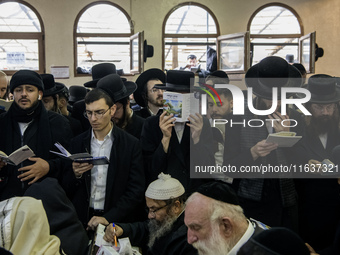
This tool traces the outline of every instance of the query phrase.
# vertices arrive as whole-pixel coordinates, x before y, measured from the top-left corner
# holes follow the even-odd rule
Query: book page
[[[35,156],[34,152],[26,145],[18,149],[12,153],[8,156],[8,159],[16,165],[20,164],[22,162],[30,157]]]
[[[291,147],[299,141],[302,137],[303,136],[282,136],[273,134],[269,134],[266,141],[268,143],[274,143],[278,144],[279,147]]]

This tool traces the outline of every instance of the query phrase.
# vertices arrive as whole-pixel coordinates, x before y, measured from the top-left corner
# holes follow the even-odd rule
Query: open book
[[[106,156],[94,157],[90,154],[86,152],[84,153],[71,154],[58,142],[54,144],[59,150],[61,152],[49,151],[64,158],[72,160],[79,163],[87,163],[95,165],[99,165],[108,164],[110,163],[107,157]]]
[[[278,144],[279,147],[291,147],[297,143],[302,137],[303,136],[296,136],[296,133],[294,132],[289,132],[281,131],[283,132],[273,133],[268,135],[266,142],[269,143],[274,143]]]
[[[9,156],[4,153],[5,152],[0,151],[0,156],[1,160],[7,163],[7,164],[16,165],[20,164],[22,162],[30,157],[35,156],[34,152],[26,145],[24,145],[9,155]]]

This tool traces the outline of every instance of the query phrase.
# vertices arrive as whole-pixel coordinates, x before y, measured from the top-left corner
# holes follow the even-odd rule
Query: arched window
[[[207,47],[209,46],[216,49],[216,37],[220,34],[219,27],[217,20],[213,13],[206,7],[200,4],[191,2],[189,3],[182,3],[171,10],[167,15],[163,23],[163,69],[174,69],[179,66],[185,66],[187,62],[187,56],[193,54],[197,56],[197,58],[201,64],[201,68],[205,69]]]
[[[130,26],[131,20],[127,13],[118,6],[110,2],[101,1],[90,4],[81,10],[76,19],[74,27],[74,39],[75,65],[76,75],[83,73],[87,73],[93,65],[104,62],[115,64],[117,69],[122,69],[125,71],[129,72],[130,68],[130,37],[133,33],[133,28]]]
[[[25,2],[21,1],[3,1],[0,4],[0,69],[6,72],[6,74],[11,75],[20,69],[29,69],[43,73],[45,69],[44,29],[42,20],[37,11],[32,6]]]
[[[297,61],[298,57],[298,40],[303,34],[303,26],[300,18],[294,10],[288,6],[278,3],[271,3],[256,10],[250,19],[247,28],[250,33],[252,60],[252,65],[256,64],[262,59],[268,56],[278,56],[289,59],[289,61]]]

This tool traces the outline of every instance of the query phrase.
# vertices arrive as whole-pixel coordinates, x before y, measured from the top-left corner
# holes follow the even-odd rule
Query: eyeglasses
[[[148,90],[152,93],[158,93],[164,91],[161,89],[157,88],[153,88],[150,90]]]
[[[326,104],[328,105],[322,104],[312,104],[312,108],[317,111],[321,112],[325,111],[324,110],[328,112],[334,110],[336,105],[337,104]]]
[[[151,209],[147,207],[145,208],[146,212],[152,216],[153,217],[157,216],[156,215],[156,212],[170,205],[171,204],[167,204],[154,210],[151,210]]]
[[[108,109],[104,111],[105,110],[92,111],[94,112],[90,111],[85,111],[84,113],[84,117],[90,119],[91,119],[92,115],[93,115],[96,117],[94,118],[101,119],[110,108],[108,108]]]

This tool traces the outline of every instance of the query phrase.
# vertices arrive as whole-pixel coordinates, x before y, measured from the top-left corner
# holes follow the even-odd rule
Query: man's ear
[[[176,214],[180,213],[182,208],[181,209],[181,204],[179,200],[177,200],[174,202],[173,209]]]
[[[230,218],[228,217],[224,217],[221,219],[221,223],[220,226],[222,234],[227,238],[230,238],[232,236],[233,232],[233,227],[234,227],[232,222]]]
[[[111,119],[113,117],[115,113],[117,108],[116,104],[114,104],[111,108]]]
[[[39,100],[42,99],[43,95],[43,91],[39,90],[38,93],[38,98]]]
[[[233,100],[230,100],[230,105],[232,109],[233,107]]]

